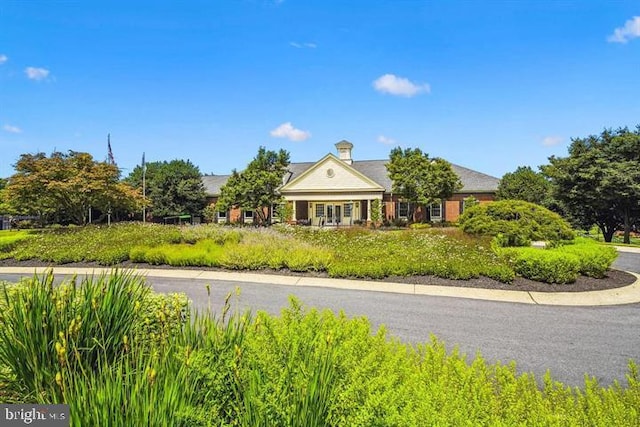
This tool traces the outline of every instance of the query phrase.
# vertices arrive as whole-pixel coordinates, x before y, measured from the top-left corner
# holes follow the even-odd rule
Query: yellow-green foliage
[[[121,352],[135,343],[151,343],[160,340],[164,343],[168,337],[180,330],[180,325],[186,318],[187,300],[184,295],[170,295],[152,294],[142,279],[129,272],[115,270],[108,275],[86,276],[81,279],[74,278],[54,287],[52,275],[35,276],[18,284],[10,285],[4,284],[0,292],[2,310],[0,326],[0,366],[8,367],[15,377],[10,380],[10,390],[26,392],[25,399],[34,401],[62,399],[64,390],[56,381],[57,375],[73,378],[75,374],[94,370],[104,363],[109,364],[120,358]]]
[[[175,226],[165,226],[154,224],[128,223],[119,223],[111,226],[93,226],[51,229],[43,230],[35,234],[29,239],[19,242],[8,256],[19,260],[34,259],[50,262],[61,263],[93,261],[106,265],[112,265],[127,260],[131,249],[135,246],[141,244],[154,245],[171,242],[181,242],[180,228]]]
[[[511,281],[514,276],[513,271],[491,251],[490,239],[468,236],[455,229],[445,230],[436,229],[384,231],[360,229],[354,229],[330,231],[306,229],[298,229],[293,232],[301,239],[334,250],[335,256],[328,269],[329,276],[341,277],[383,278],[387,276],[430,275],[453,279],[468,279],[485,276],[505,282]]]
[[[640,386],[636,366],[631,362],[627,389],[616,384],[609,388],[602,388],[592,379],[587,380],[584,389],[570,389],[553,380],[550,375],[544,377],[542,389],[532,374],[518,375],[515,364],[489,364],[478,354],[470,361],[456,350],[448,352],[444,344],[435,338],[428,343],[414,347],[388,337],[383,329],[373,334],[366,318],[349,319],[342,313],[337,315],[329,311],[304,310],[298,301],[294,300],[277,318],[260,312],[252,327],[247,330],[241,363],[249,370],[239,374],[253,404],[252,410],[261,412],[255,418],[267,425],[287,425],[291,411],[318,378],[318,369],[326,376],[331,389],[322,391],[330,401],[324,425],[372,426],[491,425],[509,426],[516,425],[636,425],[640,420]],[[322,363],[309,363],[329,355],[333,365],[331,372],[323,371]],[[257,370],[262,380],[256,384],[251,381]]]
[[[374,333],[367,318],[349,318],[343,313],[306,309],[294,298],[278,317],[261,312],[254,316],[229,313],[229,294],[221,316],[188,314],[182,298],[154,295],[145,286],[142,278],[114,271],[110,278],[106,276],[76,285],[72,282],[54,288],[51,276],[13,287],[3,297],[5,303],[0,324],[0,398],[5,402],[68,403],[70,407],[72,426],[102,425],[251,426],[430,426],[434,425],[539,426],[635,426],[640,424],[640,380],[635,363],[630,362],[626,386],[601,387],[595,379],[586,378],[584,387],[570,389],[547,375],[538,383],[532,374],[518,375],[515,364],[488,364],[479,354],[470,360],[456,350],[447,351],[445,344],[433,337],[430,342],[411,346],[388,336],[383,328]],[[159,326],[152,328],[147,318],[155,318]]]
[[[597,244],[589,239],[579,238],[572,242],[554,246],[544,249],[530,247],[510,248],[496,248],[497,252],[510,264],[518,275],[533,280],[551,283],[573,283],[580,274],[591,277],[603,278],[617,256],[617,252],[614,248]]]
[[[129,255],[131,260],[135,262],[146,262],[159,265],[164,264],[176,266],[200,266],[219,267],[236,270],[243,269],[255,270],[268,268],[275,269],[288,269],[295,271],[326,270],[331,260],[331,254],[328,250],[297,240],[293,237],[267,231],[239,233],[235,230],[228,230],[214,239],[206,238],[193,244],[169,244],[153,247],[138,246],[133,248]]]
[[[31,232],[27,230],[20,230],[14,231],[6,230],[2,230],[0,233],[0,259],[10,257],[9,253],[11,249],[15,246],[17,242],[24,240],[32,236]]]

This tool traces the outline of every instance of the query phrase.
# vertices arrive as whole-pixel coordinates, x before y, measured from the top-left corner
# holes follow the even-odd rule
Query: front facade
[[[286,203],[290,203],[293,211],[293,222],[321,226],[343,226],[371,222],[374,208],[379,210],[379,218],[391,221],[399,219],[420,221],[427,220],[435,222],[445,221],[454,222],[464,209],[464,198],[472,196],[482,202],[493,200],[499,182],[497,178],[455,165],[451,165],[463,183],[462,189],[447,201],[424,208],[414,209],[405,201],[392,194],[392,183],[387,174],[386,166],[387,160],[354,161],[352,157],[353,144],[347,141],[336,143],[337,155],[328,154],[318,161],[310,163],[291,163],[279,191]],[[211,200],[214,204],[228,176],[205,176],[202,181]],[[235,209],[219,215],[218,222],[252,222],[252,214]]]

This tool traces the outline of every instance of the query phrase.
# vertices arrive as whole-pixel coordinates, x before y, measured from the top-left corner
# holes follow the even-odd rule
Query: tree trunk
[[[598,226],[602,232],[603,233],[604,241],[610,243],[612,240],[613,235],[615,231],[615,227],[608,227],[607,225],[603,224],[599,224]]]

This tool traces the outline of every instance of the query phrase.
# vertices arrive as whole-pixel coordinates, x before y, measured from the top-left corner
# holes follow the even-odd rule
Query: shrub
[[[608,246],[600,245],[587,238],[577,238],[573,244],[563,245],[554,250],[567,254],[571,254],[578,257],[580,263],[579,272],[586,276],[597,278],[603,278],[617,257],[617,252],[615,248]]]
[[[550,283],[557,283],[562,284],[575,282],[579,274],[580,268],[580,260],[576,255],[560,253],[556,251],[533,248],[518,248],[513,250],[512,255],[508,257],[511,259],[511,264],[515,272],[521,276],[533,280]]]
[[[459,221],[460,226],[464,232],[472,234],[496,236],[501,246],[528,246],[532,240],[556,241],[573,239],[575,235],[569,224],[557,214],[541,206],[518,200],[503,200],[474,206],[468,209],[460,216]]]
[[[427,223],[413,223],[408,227],[411,229],[415,229],[415,230],[431,228],[431,224]]]
[[[573,241],[551,246],[545,249],[533,248],[497,248],[498,253],[511,265],[517,274],[528,279],[551,283],[573,283],[580,274],[591,277],[603,278],[617,256],[615,248],[601,245],[584,238],[578,238]]]

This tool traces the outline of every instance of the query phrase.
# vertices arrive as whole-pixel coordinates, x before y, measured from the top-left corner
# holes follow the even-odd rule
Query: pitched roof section
[[[384,190],[382,186],[344,161],[332,154],[328,154],[317,162],[306,168],[301,172],[297,174],[291,173],[287,180],[283,185],[280,190],[283,194],[291,192],[330,192],[353,191],[375,191],[380,192]]]
[[[205,175],[201,177],[205,189],[205,193],[210,196],[216,196],[220,195],[220,191],[221,187],[225,184],[231,175]]]
[[[460,177],[463,187],[459,192],[463,193],[472,192],[478,192],[480,193],[497,191],[499,180],[498,178],[457,165],[452,164],[453,171]],[[368,161],[354,161],[351,166],[385,188],[385,192],[391,192],[392,186],[392,182],[388,175],[386,167],[388,160],[370,160]]]
[[[489,193],[497,191],[499,179],[495,177],[460,166],[452,164],[453,169],[462,181],[463,187],[460,191],[462,193]],[[389,177],[385,166],[388,160],[369,160],[367,161],[355,161],[349,166],[361,174],[383,187],[386,192],[391,193],[392,183]],[[220,194],[220,189],[227,181],[230,175],[205,175],[202,178],[206,193],[211,196],[216,196]],[[289,172],[283,178],[283,187],[306,172],[319,162],[301,162],[289,164]]]

